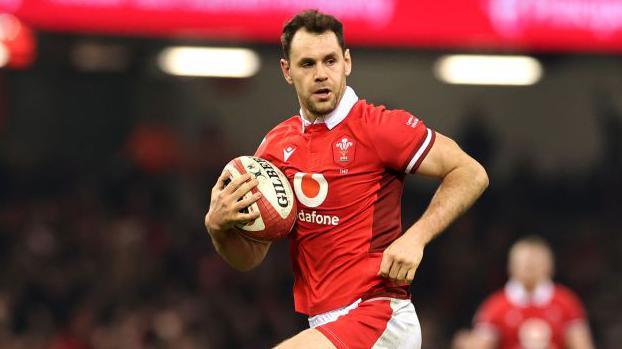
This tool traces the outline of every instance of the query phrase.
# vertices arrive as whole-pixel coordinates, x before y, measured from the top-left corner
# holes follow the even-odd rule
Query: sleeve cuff
[[[576,318],[578,319],[570,320],[570,321],[566,323],[565,328],[566,331],[575,326],[586,326],[588,325],[587,321],[583,318]]]
[[[433,145],[435,140],[436,134],[433,130],[428,128],[426,136],[424,140],[412,157],[407,166],[404,173],[411,174],[415,172],[425,157],[426,157]]]

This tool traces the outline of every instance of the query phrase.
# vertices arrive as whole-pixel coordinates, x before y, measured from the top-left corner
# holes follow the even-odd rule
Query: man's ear
[[[345,71],[345,75],[348,76],[350,75],[352,68],[352,62],[350,52],[349,48],[348,50],[347,48],[344,52]]]
[[[283,58],[281,58],[280,61],[280,66],[284,77],[288,84],[293,84],[293,81],[290,75],[290,70],[289,72],[290,66],[290,65],[289,61]]]

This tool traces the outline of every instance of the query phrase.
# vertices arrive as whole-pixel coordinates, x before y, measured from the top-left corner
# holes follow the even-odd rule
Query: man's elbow
[[[252,270],[262,263],[263,258],[257,258],[253,259],[249,258],[236,258],[231,256],[227,256],[221,253],[221,256],[230,267],[235,270],[239,272],[247,272]]]
[[[231,267],[237,271],[242,272],[247,272],[252,270],[259,266],[264,260],[268,250],[269,244],[263,244],[262,242],[261,248],[247,251],[242,255],[238,254],[235,256],[229,256],[235,258],[228,258],[226,259],[228,263]]]
[[[248,272],[256,268],[262,262],[248,262],[250,263],[238,264],[229,263],[231,267],[235,270],[239,272]]]
[[[480,164],[477,161],[473,160],[473,181],[478,188],[480,189],[480,193],[483,193],[489,185],[489,178],[487,173],[484,167]]]
[[[216,251],[229,266],[233,269],[240,272],[246,272],[250,271],[258,266],[262,262],[263,258],[254,260],[249,258],[238,258],[240,257],[230,255],[224,252],[220,246],[216,246]]]

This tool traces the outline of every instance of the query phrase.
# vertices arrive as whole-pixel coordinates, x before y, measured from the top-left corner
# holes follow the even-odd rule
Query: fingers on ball
[[[225,188],[229,193],[232,193],[236,191],[243,184],[251,178],[251,174],[245,173],[235,178],[228,183]]]
[[[216,182],[212,188],[212,192],[224,189],[226,185],[225,183],[226,179],[230,177],[230,174],[228,170],[223,170],[219,176]]]
[[[256,179],[252,179],[251,181],[247,182],[244,183],[237,188],[233,194],[233,197],[237,200],[241,198],[247,194],[254,187],[258,184]]]
[[[260,212],[258,211],[251,211],[253,212],[245,213],[239,213],[238,216],[238,220],[243,223],[253,221],[258,218],[259,218],[260,214]]]
[[[246,197],[242,199],[236,203],[236,209],[239,210],[245,209],[257,201],[261,198],[261,193],[258,192]]]

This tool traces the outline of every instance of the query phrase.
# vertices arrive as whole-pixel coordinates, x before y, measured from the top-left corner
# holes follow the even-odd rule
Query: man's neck
[[[529,294],[531,296],[535,292],[536,288],[537,285],[531,285],[523,284],[523,286],[527,294]]]
[[[317,115],[313,113],[312,113],[307,109],[303,107],[302,108],[303,112],[304,112],[302,116],[305,120],[311,123],[313,123],[319,118],[323,118],[327,115],[326,114],[322,115]]]

